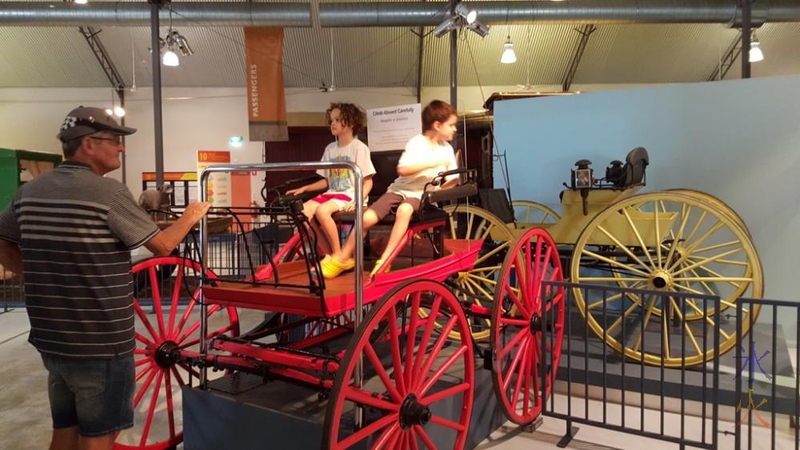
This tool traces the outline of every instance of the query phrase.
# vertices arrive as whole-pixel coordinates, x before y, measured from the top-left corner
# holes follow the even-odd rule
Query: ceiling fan
[[[522,85],[523,84],[517,84],[517,91],[529,91],[533,89],[533,87],[530,83],[530,67],[526,67],[526,84]]]

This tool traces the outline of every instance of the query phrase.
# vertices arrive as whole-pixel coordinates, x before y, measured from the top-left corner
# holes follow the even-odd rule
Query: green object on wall
[[[19,186],[42,173],[52,170],[56,166],[62,162],[62,155],[56,154],[23,150],[4,149],[0,148],[0,209],[5,208],[11,201]]]

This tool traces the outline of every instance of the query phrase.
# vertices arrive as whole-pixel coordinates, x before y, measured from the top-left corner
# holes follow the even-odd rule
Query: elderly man
[[[100,108],[78,107],[68,114],[58,135],[65,161],[55,169],[21,186],[9,207],[0,213],[0,264],[23,277],[26,304],[31,326],[29,340],[40,353],[48,374],[48,390],[54,430],[50,449],[111,449],[116,432],[133,426],[134,360],[134,316],[130,250],[142,245],[157,255],[169,254],[208,211],[208,203],[190,203],[180,220],[161,232],[134,199],[125,185],[104,175],[120,167],[120,155],[124,150],[121,137],[134,133],[137,129],[121,126]]]

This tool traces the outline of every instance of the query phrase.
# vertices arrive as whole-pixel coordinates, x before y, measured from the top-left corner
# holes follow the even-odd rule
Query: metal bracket
[[[103,31],[90,27],[79,27],[79,30],[84,37],[97,60],[103,70],[111,85],[121,97],[120,91],[124,90],[125,84],[121,76],[113,63],[101,41],[98,34]]]
[[[543,422],[543,418],[540,414],[539,418],[538,416],[534,421],[529,424],[520,426],[520,430],[527,433],[532,433],[542,426]]]

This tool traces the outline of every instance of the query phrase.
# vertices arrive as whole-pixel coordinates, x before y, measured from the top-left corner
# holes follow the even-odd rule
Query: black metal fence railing
[[[559,446],[565,446],[577,431],[573,424],[584,424],[699,448],[718,448],[719,358],[715,358],[721,340],[735,333],[730,323],[722,320],[719,297],[636,289],[554,282],[545,284],[543,292],[554,292],[561,287],[566,295],[561,352],[556,371],[549,370],[555,361],[551,355],[542,367],[541,386],[552,386],[552,393],[543,406],[542,415],[566,420],[567,431]],[[547,355],[547,348],[553,348],[558,326],[548,326],[542,340],[542,354]],[[554,309],[546,310],[547,301],[542,303],[542,315],[546,324],[558,323]],[[668,424],[668,410],[674,411]],[[673,424],[676,416],[679,421],[678,427]]]
[[[10,309],[24,306],[24,298],[21,278],[11,272],[0,266],[0,304],[2,304],[2,312],[8,312]]]
[[[800,302],[745,298],[739,298],[731,315],[735,315],[739,327],[736,339],[733,374],[725,376],[735,378],[735,388],[727,404],[734,409],[733,424],[727,427],[725,435],[733,435],[734,448],[741,449],[764,448],[800,448],[800,429],[797,424],[800,417],[800,380],[796,368],[800,358]],[[784,331],[785,327],[791,330],[789,336]],[[787,344],[794,339],[794,348]],[[743,335],[742,330],[750,331]]]
[[[208,253],[206,260],[207,267],[218,277],[228,279],[241,279],[251,275],[254,269],[259,265],[266,264],[290,238],[294,231],[293,227],[284,221],[276,221],[273,217],[235,212],[226,216],[234,218],[226,230],[210,234]],[[193,259],[198,260],[199,239],[196,232],[185,240],[184,254]]]

